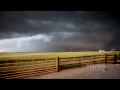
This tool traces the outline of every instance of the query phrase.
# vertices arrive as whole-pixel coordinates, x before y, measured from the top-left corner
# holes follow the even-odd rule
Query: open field
[[[17,59],[34,59],[49,58],[54,58],[54,59],[59,56],[60,58],[65,57],[74,57],[85,56],[94,55],[109,54],[113,52],[105,52],[91,51],[87,51],[89,52],[39,52],[35,53],[37,52],[33,53],[34,52],[30,53],[25,53],[27,52],[19,53],[0,53],[0,60],[4,60]],[[114,52],[115,53],[120,53],[118,52]]]
[[[0,77],[3,78],[18,78],[28,76],[39,74],[41,74],[51,72],[57,72],[62,69],[76,67],[85,65],[89,63],[93,64],[98,63],[116,63],[115,54],[119,54],[119,52],[86,52],[50,52],[48,53],[0,53]],[[56,57],[60,56],[59,57],[59,58]],[[106,54],[108,55],[105,55]]]

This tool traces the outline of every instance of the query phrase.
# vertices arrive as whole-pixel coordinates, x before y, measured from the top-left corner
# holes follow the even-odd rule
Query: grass
[[[90,51],[86,51],[88,52],[46,52],[30,53],[0,53],[0,64],[3,63],[9,62],[10,63],[14,63],[16,60],[17,58],[17,62],[31,62],[32,59],[34,59],[34,61],[43,60],[50,60],[54,59],[54,60],[59,56],[61,59],[62,60],[70,59],[66,57],[78,57],[83,56],[87,58],[91,58],[87,56],[98,55],[111,54],[120,53],[118,52],[104,52],[92,51],[94,52]],[[65,69],[67,68],[80,67],[84,65],[79,63],[75,63],[73,64],[69,64],[63,65],[65,64],[61,65],[60,64],[60,69]],[[12,70],[16,69],[15,70],[17,69],[15,68],[10,67],[12,68],[8,67],[13,65],[9,65],[9,66],[7,65],[8,68],[7,68],[3,70],[2,69],[1,67],[0,72],[0,73],[4,73],[1,71],[8,71],[8,69],[14,69]],[[69,60],[72,60],[77,59],[75,58],[71,59]],[[120,56],[117,57],[120,58]],[[23,64],[20,65],[23,66]],[[8,73],[10,72],[5,72]]]
[[[54,59],[59,56],[60,58],[67,57],[77,57],[81,56],[96,55],[105,54],[109,54],[112,52],[103,52],[93,51],[90,51],[86,52],[39,52],[35,53],[37,52],[33,53],[0,53],[0,60],[8,60],[12,59],[10,60],[17,59],[27,59],[25,60],[30,59]]]
[[[71,68],[84,66],[86,65],[77,63],[75,64],[70,64],[64,65],[60,65],[60,70],[63,69]]]
[[[118,54],[117,59],[120,60],[120,54]]]

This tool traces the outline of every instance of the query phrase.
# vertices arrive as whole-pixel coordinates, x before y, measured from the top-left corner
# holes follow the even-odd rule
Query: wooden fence
[[[117,62],[117,54],[112,55],[114,54],[106,54],[104,55],[100,55],[86,56],[76,57],[72,57],[60,58],[58,57],[59,63],[58,67],[59,65],[59,70],[58,71],[61,69],[73,67],[79,66],[79,67],[84,65],[91,64],[104,64],[102,63],[109,64],[111,63],[114,64],[112,63],[116,64]]]
[[[109,63],[113,63],[116,64],[117,62],[117,54],[113,55],[110,55],[106,54],[104,55],[99,55],[89,56],[73,57],[59,58],[58,56],[56,59],[52,60],[33,60],[35,59],[27,60],[17,60],[17,59],[12,61],[12,59],[9,63],[8,61],[6,62],[0,62],[0,78],[9,79],[16,79],[25,77],[30,76],[43,74],[53,72],[58,72],[62,69],[66,68],[67,66],[67,68],[75,66],[79,66],[89,64],[90,64],[107,63],[105,64]]]
[[[32,60],[28,62],[17,62],[17,59],[16,62],[12,63],[8,63],[0,64],[0,78],[11,79],[20,78],[29,76],[33,76],[34,75],[47,73],[51,72],[55,72],[56,70],[56,60],[44,60],[36,61]]]

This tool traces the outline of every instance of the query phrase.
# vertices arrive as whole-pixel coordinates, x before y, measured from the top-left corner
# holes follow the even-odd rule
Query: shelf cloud
[[[120,40],[119,42],[120,34],[119,15],[117,12],[97,11],[0,11],[0,52],[4,51],[9,52],[39,52],[60,51],[70,51],[91,50],[97,50],[101,49],[110,50],[114,48],[116,49],[120,49]]]

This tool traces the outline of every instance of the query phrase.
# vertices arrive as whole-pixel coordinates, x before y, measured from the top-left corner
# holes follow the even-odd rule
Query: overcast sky
[[[104,50],[111,49],[120,49],[120,43],[119,39],[120,37],[120,29],[119,16],[117,12],[97,11],[0,11],[0,52],[4,51],[7,52],[35,52],[62,51],[74,51],[89,50],[93,50],[106,49]]]

